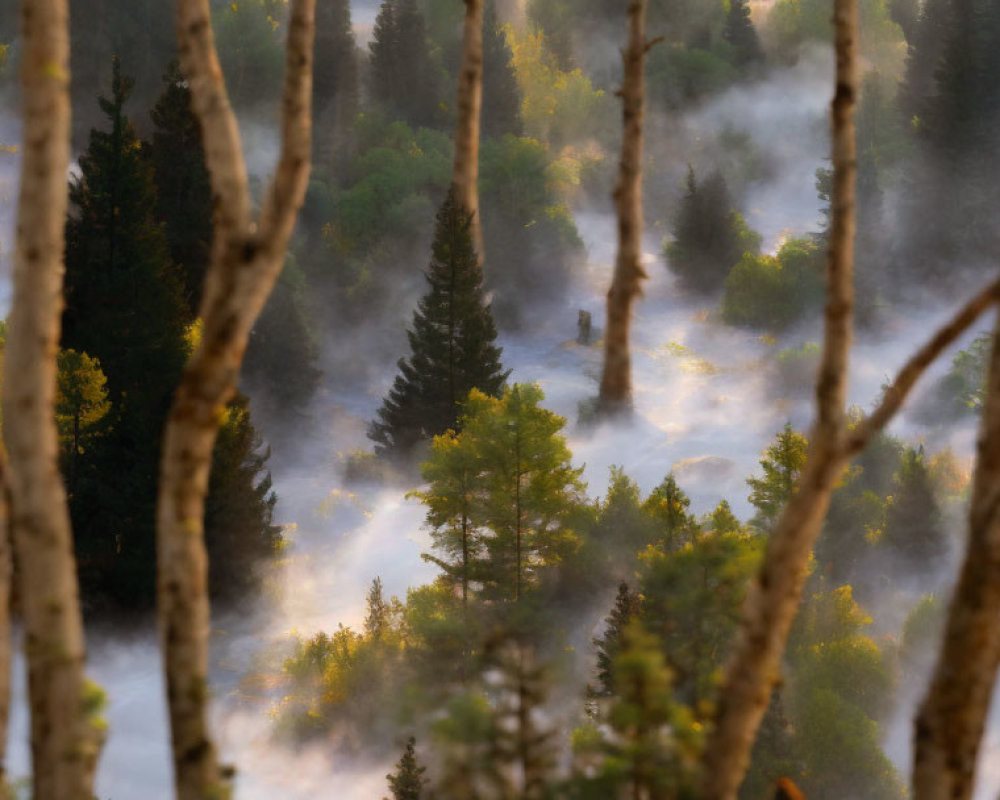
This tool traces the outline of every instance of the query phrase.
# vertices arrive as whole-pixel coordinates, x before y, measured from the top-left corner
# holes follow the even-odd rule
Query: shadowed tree
[[[509,134],[520,136],[523,130],[521,115],[522,94],[518,85],[513,64],[513,52],[507,40],[505,29],[497,20],[494,0],[486,0],[484,16],[483,71],[483,96],[489,100],[482,105],[482,135],[488,138],[496,138]]]
[[[424,787],[428,782],[423,776],[427,768],[420,766],[417,760],[415,752],[415,737],[410,737],[407,741],[406,747],[397,765],[396,772],[386,776],[394,800],[419,800],[422,796]]]

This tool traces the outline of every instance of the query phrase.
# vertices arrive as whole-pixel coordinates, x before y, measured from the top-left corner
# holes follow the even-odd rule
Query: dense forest
[[[993,79],[1000,52],[1000,5],[985,0],[479,0],[0,0],[0,509],[0,800],[277,798],[751,800],[984,800],[1000,792],[1000,725],[989,707],[1000,657],[1000,338],[989,327],[1000,229],[1000,96]]]

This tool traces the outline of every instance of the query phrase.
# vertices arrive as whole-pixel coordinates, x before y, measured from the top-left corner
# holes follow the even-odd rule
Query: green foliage
[[[698,292],[710,293],[718,290],[735,264],[746,254],[754,256],[759,252],[761,237],[749,229],[741,216],[732,209],[730,196],[724,179],[719,172],[712,173],[701,185],[697,183],[693,169],[689,168],[686,190],[673,231],[673,239],[663,249],[669,267],[686,287]]]
[[[905,663],[912,665],[920,659],[925,659],[933,652],[940,639],[944,625],[946,608],[938,596],[926,593],[908,615],[902,628],[900,651]]]
[[[907,448],[904,452],[894,479],[893,493],[887,507],[884,533],[879,542],[884,551],[896,561],[895,568],[907,574],[929,575],[935,571],[941,558],[947,553],[947,541],[941,513],[930,476],[922,445],[919,449]]]
[[[747,483],[752,490],[748,500],[759,511],[751,523],[758,528],[767,531],[775,524],[782,510],[794,492],[799,475],[805,463],[808,444],[806,437],[792,429],[790,423],[786,423],[784,430],[776,435],[775,443],[768,447],[760,463],[764,473],[762,478],[748,478]]]
[[[578,469],[572,468],[566,442],[559,434],[566,420],[538,406],[544,395],[535,385],[515,385],[495,399],[474,388],[465,406],[460,435],[451,431],[433,440],[430,458],[423,468],[425,479],[432,481],[429,490],[417,494],[430,505],[428,523],[436,530],[435,543],[446,555],[459,549],[457,521],[468,515],[463,525],[463,563],[445,563],[449,573],[466,572],[482,586],[483,599],[516,601],[537,581],[538,570],[558,562],[575,548],[576,534],[566,526],[582,492]],[[469,487],[470,499],[442,499],[442,495],[456,484]],[[471,462],[477,466],[469,484],[463,473]]]
[[[652,49],[648,55],[649,93],[651,103],[669,110],[676,110],[705,99],[733,84],[739,73],[720,49],[707,49],[700,47],[687,47],[682,43],[670,42]]]
[[[993,341],[992,334],[984,333],[978,336],[967,349],[958,352],[953,358],[950,370],[943,380],[942,388],[956,409],[978,411],[983,405],[987,368]]]
[[[782,331],[807,314],[821,306],[823,295],[823,283],[819,253],[816,244],[806,239],[790,239],[782,245],[776,256],[744,254],[725,280],[725,292],[722,303],[722,317],[729,324],[744,327]]]
[[[647,629],[659,637],[668,663],[675,672],[677,696],[703,717],[707,716],[720,676],[720,671],[740,619],[740,613],[748,584],[760,561],[764,542],[758,537],[739,532],[706,535],[672,553],[652,547],[641,555],[641,593],[644,598],[642,620]]]
[[[431,264],[427,274],[429,289],[420,302],[408,334],[411,356],[398,362],[400,372],[368,432],[379,453],[406,455],[420,442],[457,426],[460,406],[474,387],[490,394],[498,394],[508,375],[500,364],[501,349],[495,346],[496,330],[482,287],[482,273],[477,261],[470,231],[470,218],[457,204],[451,192],[438,214]]]
[[[732,47],[733,53],[732,59],[735,65],[744,68],[763,61],[763,54],[756,30],[750,16],[751,12],[747,0],[729,0],[726,20],[722,35],[723,39]]]
[[[623,582],[619,586],[614,606],[605,620],[605,627],[601,636],[593,639],[593,645],[597,654],[597,674],[598,687],[595,693],[598,696],[609,697],[614,693],[615,685],[614,666],[622,649],[625,630],[631,621],[638,616],[642,605],[642,597],[630,590],[627,583]]]
[[[375,22],[372,40],[369,45],[371,68],[371,88],[373,99],[389,115],[416,127],[432,125],[442,117],[441,101],[442,93],[439,67],[433,62],[427,37],[426,24],[416,0],[384,0]]]
[[[672,471],[664,479],[650,494],[643,504],[643,510],[654,524],[657,539],[667,551],[671,551],[696,538],[698,531],[694,518],[689,513],[690,500],[677,483]]]
[[[270,0],[235,0],[226,4],[213,16],[216,42],[229,96],[236,106],[249,106],[277,101],[280,95],[284,72],[284,48],[280,30],[282,21],[277,14],[284,5]]]
[[[406,747],[402,756],[397,764],[397,771],[386,776],[394,800],[420,800],[425,785],[427,781],[423,776],[426,771],[426,767],[419,766],[415,753],[415,737],[410,737],[407,741]]]
[[[101,432],[93,429],[105,418],[111,408],[106,387],[106,378],[97,359],[92,359],[85,353],[79,353],[71,349],[60,351],[57,357],[57,391],[55,413],[61,448],[66,465],[68,490],[71,494],[75,487],[77,457],[87,451],[90,441]]]
[[[481,124],[483,138],[498,138],[509,134],[520,137],[523,128],[521,116],[522,93],[517,81],[513,60],[513,52],[508,41],[506,29],[497,21],[494,0],[487,0],[484,13],[483,71],[483,96],[489,99],[483,104]]]
[[[150,115],[155,127],[149,151],[154,170],[157,193],[156,209],[159,220],[163,222],[171,259],[180,271],[184,294],[191,319],[198,314],[204,280],[208,265],[212,235],[212,193],[201,140],[201,131],[191,105],[191,93],[177,62],[173,60],[163,78],[163,90]]]
[[[352,25],[349,0],[328,0],[317,4],[314,55],[313,84],[313,153],[317,167],[333,170],[345,165],[350,142],[350,134],[358,111],[360,90],[357,46]]]
[[[567,0],[529,0],[526,10],[528,21],[543,37],[544,46],[554,59],[559,69],[570,70],[574,67],[573,40],[574,17],[580,12]]]

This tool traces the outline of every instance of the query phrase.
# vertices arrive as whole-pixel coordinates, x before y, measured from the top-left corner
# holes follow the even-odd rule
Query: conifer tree
[[[715,292],[722,287],[731,269],[740,259],[745,252],[759,253],[760,236],[749,229],[741,215],[733,210],[731,198],[725,181],[720,172],[713,172],[701,184],[697,181],[693,168],[689,168],[685,192],[672,233],[673,237],[664,250],[668,265],[686,287],[701,293]]]
[[[150,115],[155,127],[149,152],[155,173],[158,218],[164,223],[171,261],[179,268],[191,319],[197,316],[211,243],[212,231],[212,199],[208,173],[206,168],[199,124],[191,108],[191,93],[177,63],[173,60],[163,78],[164,88]]]
[[[397,771],[386,776],[394,800],[420,800],[427,781],[423,776],[426,771],[426,767],[419,766],[415,752],[415,737],[409,737],[404,752],[397,765]]]
[[[375,442],[378,453],[407,454],[418,442],[456,427],[462,403],[474,387],[491,396],[499,393],[509,373],[503,370],[500,361],[501,349],[495,345],[496,330],[482,285],[482,277],[470,233],[469,217],[458,208],[450,192],[438,214],[431,262],[427,277],[429,289],[420,302],[408,335],[412,355],[398,362],[399,373],[374,422],[369,426],[369,437]]]
[[[398,117],[414,127],[430,127],[440,118],[441,87],[436,64],[432,60],[428,43],[425,21],[416,0],[384,0],[375,21],[372,40],[369,45],[371,61],[371,86],[373,98],[389,113]]]
[[[152,166],[123,110],[133,83],[122,75],[119,60],[113,60],[112,97],[99,103],[110,123],[110,131],[92,130],[89,147],[79,160],[80,175],[70,180],[71,213],[67,223],[66,268],[62,346],[98,359],[107,379],[110,429],[80,461],[71,509],[85,591],[99,588],[125,609],[150,605],[154,588],[154,513],[160,441],[163,421],[186,354],[185,324],[190,312],[184,303],[179,275],[170,259],[167,238],[157,219],[157,199]],[[98,475],[119,475],[114,492],[108,492]]]
[[[752,490],[749,500],[759,511],[751,523],[764,531],[772,527],[782,509],[791,497],[800,473],[805,462],[808,443],[805,436],[793,430],[790,423],[786,423],[783,431],[778,434],[774,444],[768,448],[760,462],[765,475],[761,478],[748,478],[747,483]]]
[[[747,67],[763,60],[763,54],[754,24],[751,18],[751,10],[746,0],[729,0],[729,7],[722,34],[723,38],[733,49],[733,61],[739,67]]]
[[[605,621],[606,626],[601,636],[594,639],[593,643],[597,653],[597,678],[599,685],[596,695],[606,697],[611,696],[615,690],[614,665],[622,649],[624,632],[629,623],[639,614],[641,607],[641,597],[630,589],[627,583],[623,581],[619,586],[615,604]]]
[[[879,544],[899,560],[898,566],[904,574],[931,574],[937,569],[941,559],[947,552],[947,542],[940,511],[922,447],[905,449],[894,482],[894,490],[886,512],[885,531]]]
[[[342,162],[350,143],[350,130],[358,110],[359,90],[357,46],[351,20],[349,0],[324,0],[317,4],[316,17],[313,95],[314,134],[313,141],[315,162],[331,168]]]
[[[388,624],[389,607],[384,597],[382,579],[377,576],[371,583],[366,600],[366,616],[364,622],[364,631],[366,636],[375,641],[380,640]]]
[[[672,471],[664,479],[650,494],[643,504],[643,510],[654,521],[656,533],[668,551],[677,549],[694,536],[697,527],[694,518],[688,511],[690,499],[678,485]]]
[[[484,53],[483,95],[486,99],[482,108],[482,133],[485,138],[494,138],[509,134],[520,136],[523,130],[521,115],[522,94],[518,85],[513,65],[513,54],[503,27],[497,19],[494,1],[487,0],[484,14]]]

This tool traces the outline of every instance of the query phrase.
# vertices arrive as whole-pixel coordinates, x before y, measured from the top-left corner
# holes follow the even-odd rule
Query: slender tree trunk
[[[764,562],[748,598],[742,634],[729,665],[721,693],[718,714],[706,748],[703,768],[703,798],[714,800],[734,800],[748,765],[753,742],[777,680],[788,632],[800,603],[809,555],[826,514],[832,489],[846,463],[843,448],[848,358],[850,350],[853,300],[853,248],[855,228],[856,144],[853,118],[857,89],[857,0],[835,0],[836,88],[832,106],[834,180],[832,198],[832,223],[828,251],[824,346],[816,390],[817,418],[812,432],[808,456],[796,492],[783,511],[769,540]]]
[[[10,533],[8,521],[9,498],[8,485],[8,470],[6,456],[0,446],[0,800],[8,800],[6,761],[5,757],[10,716],[11,692],[11,669],[12,641],[11,618],[12,584],[12,559]]]
[[[645,108],[645,85],[644,74],[645,56],[652,45],[645,39],[645,21],[647,0],[632,0],[628,6],[629,40],[624,55],[624,76],[622,88],[619,93],[623,100],[624,133],[618,179],[614,194],[618,223],[618,249],[613,279],[607,298],[607,317],[603,373],[600,386],[599,407],[602,413],[611,415],[630,411],[632,400],[630,333],[632,306],[641,294],[641,281],[647,277],[641,263],[643,222],[642,190],[643,131]]]
[[[9,460],[10,526],[18,562],[28,667],[34,800],[90,800],[92,793],[87,779],[86,754],[92,749],[83,712],[85,648],[72,539],[65,492],[58,470],[58,436],[55,423],[56,365],[62,306],[63,260],[70,136],[68,1],[64,0],[24,0],[21,13],[22,57],[21,69],[24,139],[14,275],[14,295],[4,356],[3,431]],[[3,626],[5,645],[9,628]]]
[[[990,361],[969,516],[969,539],[965,560],[951,604],[943,641],[934,677],[915,721],[915,754],[913,778],[913,800],[966,800],[972,796],[977,755],[991,701],[1000,657],[1000,486],[1000,324],[998,320]]]
[[[453,168],[452,185],[456,200],[471,217],[471,232],[479,263],[483,263],[484,249],[479,207],[478,181],[479,169],[480,126],[483,84],[483,0],[464,0],[466,10],[463,31],[463,44],[456,103],[458,117],[455,138],[455,152]]]
[[[191,86],[193,108],[201,124],[215,207],[213,250],[200,313],[203,323],[202,340],[183,373],[166,426],[157,513],[159,615],[169,702],[176,790],[179,800],[206,800],[227,795],[229,772],[220,768],[207,723],[209,610],[207,587],[207,559],[203,537],[204,511],[212,453],[224,404],[232,395],[250,330],[281,271],[288,239],[304,196],[310,165],[310,135],[312,52],[315,0],[293,0],[289,20],[282,116],[282,149],[276,172],[258,221],[251,220],[249,190],[237,123],[229,103],[214,44],[208,0],[179,0],[177,23],[180,64]]]

